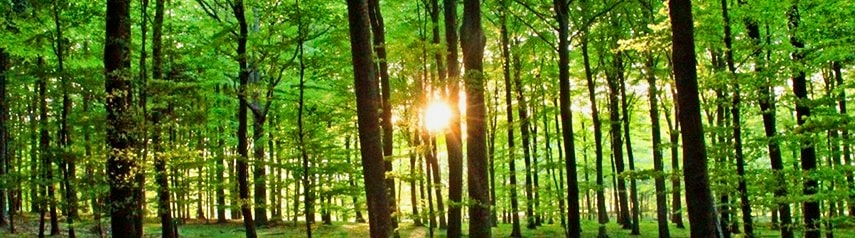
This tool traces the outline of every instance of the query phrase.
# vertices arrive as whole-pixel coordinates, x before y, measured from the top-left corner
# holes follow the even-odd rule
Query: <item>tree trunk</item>
[[[470,217],[469,236],[474,238],[491,237],[489,194],[487,172],[485,130],[484,81],[486,77],[483,72],[483,58],[485,39],[481,24],[481,5],[480,0],[464,0],[464,12],[461,30],[461,43],[466,73],[464,78],[466,87],[467,106],[466,111],[468,115],[466,119],[467,131],[467,150],[468,188],[469,196],[472,200],[469,204],[469,213]]]
[[[731,112],[733,127],[733,143],[735,151],[734,156],[736,161],[738,181],[738,192],[740,199],[740,206],[744,228],[743,233],[745,237],[753,237],[753,225],[751,213],[751,208],[745,178],[745,164],[743,156],[743,152],[741,134],[741,104],[740,85],[734,62],[732,44],[732,38],[731,29],[727,6],[727,0],[721,0],[722,14],[724,21],[724,41],[726,49],[725,54],[725,59],[729,73],[734,82],[730,83],[733,85]]]
[[[382,133],[383,150],[385,171],[390,174],[393,170],[393,164],[391,158],[387,161],[385,158],[391,157],[393,153],[393,133],[390,98],[391,94],[391,86],[389,81],[388,64],[386,55],[385,26],[380,7],[379,0],[368,0],[368,7],[374,51],[377,58],[375,76],[379,79],[380,85],[380,106],[382,110],[380,117],[380,122]],[[390,176],[385,178],[387,186],[386,186],[391,215],[391,225],[393,229],[397,227],[398,219],[394,212],[397,210],[396,206],[394,178]]]
[[[813,143],[808,137],[811,132],[798,132],[800,142],[801,168],[807,176],[803,182],[803,194],[809,197],[818,192],[818,181],[811,175],[816,168],[817,164],[815,151]],[[796,115],[798,126],[802,127],[811,114],[811,110],[808,95],[808,84],[804,70],[800,68],[798,68],[792,78],[793,91],[796,97]],[[794,1],[787,13],[789,30],[790,30],[790,43],[795,48],[792,54],[792,60],[795,64],[800,65],[804,64],[804,42],[797,35],[798,29],[800,22],[800,16],[798,6],[799,1]],[[820,207],[818,201],[811,199],[803,202],[804,221],[806,226],[805,238],[816,238],[820,237]]]
[[[631,141],[630,130],[630,118],[629,107],[630,107],[626,93],[626,81],[623,69],[622,57],[618,57],[617,67],[618,77],[620,82],[621,106],[623,128],[623,132],[626,146],[629,169],[633,173],[635,170],[635,164]],[[630,194],[632,223],[631,224],[631,235],[640,235],[640,230],[639,226],[640,218],[640,205],[638,197],[638,191],[636,179],[631,176],[629,177],[630,183]]]
[[[668,212],[666,200],[665,176],[664,171],[661,136],[660,128],[658,92],[655,71],[656,65],[652,53],[646,53],[645,74],[648,84],[648,98],[650,106],[651,129],[654,170],[657,173],[654,178],[656,202],[657,206],[656,210],[658,227],[658,237],[663,238],[670,237],[668,226]],[[647,19],[652,19],[652,9],[650,15]]]
[[[595,148],[596,160],[595,158],[596,170],[596,176],[597,192],[596,193],[598,221],[599,225],[598,230],[598,237],[608,237],[605,225],[608,221],[608,215],[606,210],[603,173],[603,157],[602,134],[602,128],[596,103],[595,83],[593,79],[593,73],[590,67],[589,57],[588,52],[587,29],[581,37],[581,47],[583,58],[588,91],[591,105],[591,112],[594,129]],[[568,181],[574,177],[571,177],[568,168]],[[572,207],[567,209],[572,213]],[[569,155],[572,150],[567,149]],[[565,137],[564,140],[569,139]]]
[[[701,122],[697,78],[692,15],[691,2],[687,0],[671,0],[669,4],[672,33],[672,57],[678,95],[677,101],[679,109],[679,121],[682,126],[684,165],[683,175],[686,183],[686,195],[688,199],[687,203],[692,237],[721,237],[721,230],[718,223],[710,189],[707,165],[706,149],[703,138],[703,128]]]
[[[626,184],[625,179],[621,176],[625,170],[623,152],[623,143],[621,129],[621,122],[619,108],[619,83],[618,74],[621,57],[621,53],[616,53],[614,57],[613,67],[606,74],[609,91],[609,115],[611,143],[612,151],[616,173],[615,177],[617,181],[619,211],[617,221],[621,224],[623,229],[631,229],[632,224],[629,211],[629,206],[627,197]]]
[[[537,225],[535,210],[534,189],[533,178],[532,174],[534,169],[531,160],[530,130],[529,132],[530,125],[528,115],[528,111],[522,87],[521,70],[521,65],[518,54],[514,54],[512,57],[513,64],[514,72],[514,86],[517,93],[516,99],[518,104],[517,108],[519,113],[521,137],[523,152],[523,156],[525,167],[525,180],[526,208],[527,229],[535,229]]]
[[[447,130],[445,134],[448,159],[449,186],[448,190],[450,203],[448,207],[448,216],[449,222],[447,235],[450,237],[456,237],[454,235],[460,234],[462,217],[461,212],[462,190],[462,157],[463,159],[459,101],[459,88],[458,84],[460,73],[458,59],[457,12],[457,1],[453,0],[443,0],[443,5],[445,25],[444,29],[446,45],[446,55],[447,75],[445,84],[446,88],[448,102],[450,102],[451,116]],[[494,202],[495,198],[490,201]]]
[[[45,192],[46,190],[46,196],[42,198],[40,212],[41,214],[39,234],[44,233],[42,228],[45,209],[48,209],[51,225],[50,236],[59,234],[59,229],[57,217],[55,191],[53,179],[53,164],[54,156],[51,152],[50,143],[50,137],[48,129],[47,98],[47,77],[43,76],[38,78],[39,110],[39,126],[40,130],[39,137],[39,146],[42,169],[42,185]],[[43,58],[39,56],[39,66],[44,70]]]
[[[507,132],[508,150],[508,157],[510,192],[512,231],[510,237],[522,237],[519,218],[519,205],[517,191],[515,141],[513,125],[514,123],[513,117],[512,92],[510,60],[509,39],[507,25],[508,0],[502,0],[502,12],[500,16],[501,34],[502,63],[505,89],[505,97],[508,128]],[[530,209],[528,209],[526,214],[530,219]],[[531,204],[530,199],[527,204]]]
[[[9,57],[6,53],[4,48],[0,48],[0,177],[5,178],[9,168],[12,168],[12,163],[10,161],[8,145],[10,140],[7,125],[9,110],[6,94],[7,90],[7,79],[6,74],[9,63]],[[0,191],[0,211],[6,211],[7,197],[8,194],[9,207],[8,205],[9,211],[8,223],[4,212],[0,212],[0,227],[10,225],[10,232],[14,233],[13,223],[14,205],[10,205],[15,201],[12,199],[14,192],[4,186]]]
[[[832,69],[834,73],[835,80],[838,87],[844,87],[843,77],[841,70],[842,66],[840,62],[836,61],[832,63]],[[840,90],[839,94],[837,95],[838,105],[840,115],[847,115],[845,90]],[[843,161],[846,165],[850,165],[852,160],[851,157],[851,146],[847,143],[842,143],[842,149]],[[855,194],[850,194],[847,198],[847,204],[849,216],[855,216]],[[846,172],[847,187],[850,191],[855,190],[855,179],[853,179],[853,174],[851,170]],[[841,141],[849,141],[849,131],[844,127],[841,131]]]
[[[166,161],[162,154],[164,151],[161,140],[162,125],[160,125],[160,121],[164,116],[162,110],[155,110],[155,114],[150,116],[151,124],[153,128],[151,139],[151,143],[154,151],[153,156],[155,171],[155,179],[158,186],[157,192],[158,196],[158,214],[161,224],[161,233],[163,238],[167,238],[178,237],[172,216],[168,175],[166,167]],[[164,0],[155,0],[155,12],[152,37],[152,77],[156,80],[164,80],[163,68],[162,39],[162,30],[164,18]]]
[[[106,139],[110,152],[107,161],[107,171],[110,188],[111,214],[111,228],[122,233],[113,233],[115,237],[142,237],[143,231],[137,229],[136,225],[142,218],[142,213],[137,194],[143,191],[135,179],[141,166],[133,154],[137,140],[131,133],[134,124],[132,104],[132,88],[130,72],[130,42],[131,38],[130,25],[130,0],[109,0],[107,4],[106,19],[106,42],[104,52],[104,58],[107,100],[105,104],[107,113],[107,120]]]
[[[247,117],[248,105],[247,98],[248,84],[250,73],[247,60],[246,48],[248,33],[248,26],[246,20],[243,0],[234,0],[231,6],[235,17],[237,19],[239,27],[239,34],[237,40],[237,59],[239,66],[239,75],[238,98],[239,102],[238,115],[238,127],[237,131],[238,145],[237,149],[239,156],[236,163],[236,168],[238,176],[238,189],[240,201],[249,201],[248,178],[248,149],[247,126]],[[257,238],[256,229],[249,203],[243,202],[240,205],[245,227],[245,233],[248,238]]]
[[[567,213],[568,227],[566,237],[579,237],[581,233],[579,199],[578,195],[579,191],[578,185],[576,168],[575,147],[573,139],[572,114],[570,110],[569,57],[569,41],[568,36],[569,34],[567,0],[554,0],[553,3],[556,14],[556,19],[559,26],[558,30],[559,80],[559,96],[560,106],[559,111],[561,118],[561,139],[564,151],[566,151],[564,158],[565,169],[567,173]],[[591,79],[586,57],[585,62],[589,85],[591,83]],[[561,150],[561,146],[559,146],[559,155]]]
[[[358,127],[362,158],[363,175],[369,209],[371,238],[385,238],[389,236],[392,227],[385,178],[385,170],[381,139],[381,134],[378,111],[377,98],[378,96],[374,71],[369,31],[368,6],[365,0],[347,0],[348,14],[354,74],[357,105]]]

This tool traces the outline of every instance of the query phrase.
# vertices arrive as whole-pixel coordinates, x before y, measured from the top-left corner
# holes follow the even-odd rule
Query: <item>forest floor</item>
[[[203,220],[189,220],[186,224],[179,226],[180,236],[194,238],[243,237],[245,232],[242,222],[234,220],[224,224],[209,223]],[[335,238],[354,237],[369,237],[368,223],[350,223],[336,222],[331,225],[324,225],[319,222],[312,227],[313,237],[331,237]],[[296,224],[289,222],[266,226],[258,228],[259,237],[306,237],[305,226],[302,222]],[[641,221],[641,236],[630,235],[630,231],[622,229],[618,224],[611,222],[607,225],[608,234],[613,238],[630,237],[657,237],[657,224],[655,220],[650,219]],[[0,232],[0,237],[36,237],[38,233],[38,217],[28,215],[23,222],[18,221],[16,234],[10,234],[5,226]],[[563,237],[564,233],[560,225],[556,224],[546,224],[536,229],[526,229],[522,223],[522,237],[544,238]],[[411,223],[402,223],[398,230],[401,238],[415,238],[430,237],[430,231],[425,227],[415,226]],[[75,225],[77,237],[97,237],[91,221]],[[755,237],[780,237],[780,233],[769,228],[768,224],[762,223],[756,225]],[[146,237],[160,237],[160,227],[158,221],[154,219],[148,219],[145,225]],[[588,220],[583,220],[583,237],[596,237],[598,224],[594,221]],[[500,224],[492,229],[493,237],[508,237],[512,228],[510,224]],[[855,228],[835,229],[834,235],[838,238],[855,238]],[[669,230],[672,238],[689,237],[689,230],[670,225]],[[434,237],[445,237],[445,229],[434,229]],[[67,224],[61,223],[62,231],[59,237],[67,237]],[[465,235],[468,225],[464,224],[463,229]],[[796,238],[803,235],[796,231]],[[743,237],[735,233],[734,238]],[[46,230],[51,227],[46,223]],[[103,224],[108,227],[108,223]]]

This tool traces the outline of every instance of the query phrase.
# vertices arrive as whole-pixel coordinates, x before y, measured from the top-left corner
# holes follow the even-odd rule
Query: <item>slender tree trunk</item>
[[[654,176],[656,202],[657,206],[656,210],[658,226],[658,237],[663,238],[670,237],[668,226],[668,211],[666,201],[666,197],[665,178],[663,160],[659,113],[658,88],[656,82],[655,70],[656,66],[652,53],[646,53],[645,74],[648,84],[648,98],[650,106],[649,114],[651,119],[651,126],[652,146],[654,169],[657,174]],[[652,15],[652,11],[648,14]]]
[[[391,157],[393,153],[393,130],[391,118],[391,105],[389,100],[391,95],[391,87],[389,79],[386,45],[385,38],[385,24],[382,15],[379,0],[368,0],[368,7],[374,51],[377,57],[375,77],[379,78],[380,86],[380,106],[382,110],[380,117],[380,122],[382,133],[383,152],[384,158]],[[394,178],[390,176],[385,178],[387,186],[386,186],[391,215],[391,225],[393,229],[397,227],[398,219],[394,212],[397,210],[396,206]],[[384,159],[385,172],[390,173],[393,171],[393,161]],[[392,231],[397,235],[397,230]]]
[[[489,189],[488,187],[485,131],[484,81],[485,77],[483,70],[483,60],[485,37],[481,25],[481,5],[480,0],[464,0],[464,10],[461,31],[461,43],[466,73],[464,78],[466,87],[467,106],[466,110],[467,114],[466,122],[467,128],[467,164],[468,174],[469,210],[470,219],[469,236],[474,238],[491,237]]]
[[[51,152],[50,143],[50,137],[48,129],[47,98],[47,78],[43,76],[38,79],[39,107],[39,129],[40,127],[39,139],[40,157],[42,165],[42,185],[46,192],[46,197],[42,198],[41,216],[44,216],[45,209],[48,209],[51,225],[50,236],[58,235],[60,231],[58,221],[56,207],[55,189],[53,180],[53,161],[55,158]],[[39,57],[40,65],[43,66],[43,57]],[[40,237],[42,234],[43,229],[40,229]]]
[[[745,164],[743,154],[741,131],[741,104],[740,85],[734,62],[732,43],[732,35],[728,9],[727,8],[727,0],[721,0],[722,14],[724,21],[724,40],[726,49],[725,54],[725,59],[727,66],[729,72],[734,81],[730,84],[733,85],[731,112],[733,127],[733,134],[735,154],[734,155],[736,161],[738,181],[738,192],[740,199],[740,206],[744,228],[744,237],[753,237],[753,225],[751,213],[751,208],[745,178]]]
[[[378,93],[371,51],[371,45],[369,31],[368,6],[365,0],[348,0],[348,13],[355,82],[359,136],[361,149],[364,181],[369,208],[370,232],[372,238],[385,238],[389,236],[392,227],[386,185],[380,126],[377,101]]]
[[[514,121],[513,117],[512,92],[510,60],[509,39],[507,25],[508,0],[502,0],[502,14],[500,15],[501,33],[502,64],[505,88],[505,97],[508,128],[507,134],[508,142],[508,157],[511,211],[512,228],[511,237],[522,237],[519,218],[519,205],[517,191],[515,141],[513,125]],[[531,217],[527,211],[527,217]]]
[[[618,74],[620,62],[622,57],[620,52],[615,54],[613,61],[614,66],[609,70],[612,72],[607,72],[607,83],[609,90],[609,112],[611,144],[614,163],[616,170],[615,178],[617,182],[619,210],[617,222],[622,224],[623,229],[631,229],[632,223],[630,216],[625,180],[621,175],[625,172],[623,149],[623,144],[621,128],[621,122],[619,108],[619,82]]]
[[[252,134],[253,146],[252,144],[254,162],[253,171],[253,195],[255,220],[256,226],[264,226],[268,224],[267,209],[267,184],[266,165],[263,140],[265,135],[264,126],[266,119],[266,112],[259,101],[256,99],[251,103],[251,107],[253,122],[253,136]],[[257,79],[250,81],[258,82],[259,73],[253,72],[254,73],[250,76]]]
[[[816,194],[819,188],[817,179],[811,176],[817,165],[816,156],[813,142],[808,138],[810,131],[799,133],[801,161],[801,168],[807,176],[803,182],[803,195],[808,196]],[[809,105],[808,88],[809,86],[803,69],[797,69],[792,78],[793,90],[796,97],[796,115],[798,126],[801,127],[811,115],[811,109]],[[797,35],[800,23],[800,15],[798,5],[800,1],[794,1],[787,13],[789,30],[790,30],[790,43],[795,48],[792,54],[792,61],[798,65],[804,64],[804,42]],[[804,221],[806,226],[805,238],[816,238],[820,237],[820,209],[819,202],[813,199],[810,199],[803,202]]]
[[[679,147],[680,140],[679,139],[680,132],[679,131],[679,113],[676,99],[677,97],[676,90],[673,86],[671,92],[674,103],[673,111],[674,117],[673,123],[668,113],[665,113],[665,117],[669,132],[671,164],[672,172],[669,174],[672,185],[672,191],[671,193],[672,197],[671,205],[672,203],[670,218],[671,222],[681,229],[685,228],[683,223],[682,210],[682,201],[680,177],[677,175],[680,172]],[[664,111],[668,111],[666,108]]]
[[[689,0],[671,0],[669,4],[672,33],[672,57],[678,95],[677,101],[679,109],[679,120],[682,127],[684,164],[683,176],[686,183],[686,195],[689,199],[687,203],[692,237],[721,237],[721,230],[717,220],[709,184],[709,178],[707,167],[706,147],[703,138],[703,128],[701,124],[697,78],[691,3]]]
[[[150,117],[152,128],[151,142],[154,151],[153,156],[155,171],[155,179],[158,186],[157,192],[158,196],[158,214],[161,224],[161,233],[163,238],[167,238],[178,237],[172,215],[172,210],[170,206],[170,193],[168,177],[168,171],[166,167],[166,161],[163,155],[164,151],[161,139],[162,126],[160,122],[164,116],[164,110],[156,110],[156,113]],[[162,41],[162,30],[164,18],[164,12],[165,4],[164,0],[155,0],[155,12],[152,37],[152,77],[156,80],[164,80],[163,68]]]
[[[459,88],[458,84],[460,75],[458,59],[457,12],[457,1],[453,0],[443,0],[443,6],[445,25],[444,31],[446,44],[446,55],[447,75],[445,85],[446,87],[447,99],[450,104],[451,116],[448,127],[445,134],[448,158],[449,174],[449,198],[450,202],[448,212],[448,237],[455,237],[455,233],[459,234],[461,229],[462,186],[463,182],[462,173],[462,143],[459,101]],[[495,217],[495,210],[493,210],[493,217]],[[494,154],[490,153],[491,159]],[[494,196],[495,192],[490,195]],[[490,201],[494,202],[495,198]]]
[[[595,161],[596,167],[596,177],[597,191],[596,193],[598,221],[598,237],[608,237],[605,225],[608,222],[608,215],[606,211],[605,196],[603,174],[603,157],[602,134],[602,127],[596,102],[595,83],[593,79],[593,73],[590,67],[589,57],[588,53],[587,30],[582,35],[581,51],[582,50],[587,85],[591,107],[592,120],[594,128],[595,150],[596,157]],[[572,178],[568,169],[568,181]],[[572,212],[572,208],[567,207],[569,211]],[[565,150],[569,152],[574,150]],[[564,138],[566,141],[568,138]]]
[[[559,24],[558,32],[559,76],[559,96],[560,106],[559,111],[561,118],[561,139],[564,151],[565,170],[567,173],[567,213],[568,227],[566,237],[579,237],[581,233],[579,199],[578,195],[579,191],[577,178],[575,150],[572,122],[572,113],[570,109],[569,58],[569,49],[568,4],[566,0],[554,0],[553,3],[556,14],[556,19]],[[592,86],[592,81],[586,51],[584,50],[585,58],[586,74],[590,88]],[[594,109],[594,116],[596,119],[596,107],[592,105]],[[583,48],[587,47],[585,42]],[[559,146],[559,155],[561,150]],[[593,93],[591,97],[593,100]]]
[[[8,146],[10,141],[7,124],[9,111],[9,106],[6,95],[7,89],[7,79],[6,74],[9,63],[9,58],[4,48],[0,48],[0,177],[5,178],[12,167],[12,163],[10,159]],[[8,225],[10,226],[10,233],[14,233],[13,217],[14,213],[14,195],[13,189],[4,188],[0,188],[0,227]],[[8,222],[4,212],[7,208],[7,207],[7,200],[9,203],[9,211]]]
[[[623,127],[623,131],[626,146],[629,169],[631,172],[635,172],[635,164],[631,141],[630,130],[630,118],[629,107],[630,107],[626,93],[626,81],[623,69],[622,57],[618,59],[617,67],[618,71],[618,77],[620,82],[621,104],[621,111],[623,115],[622,119]],[[639,225],[640,219],[640,205],[638,197],[638,191],[636,179],[631,176],[629,177],[630,183],[630,194],[632,223],[631,224],[631,235],[640,235],[640,229]]]
[[[832,68],[837,86],[840,87],[844,87],[843,77],[841,70],[842,66],[840,62],[834,61],[832,64]],[[847,115],[845,88],[844,90],[840,90],[837,96],[839,112],[840,115]],[[844,165],[852,165],[851,152],[851,145],[847,143],[842,143],[842,152]],[[855,216],[855,194],[850,194],[847,199],[847,204],[849,216]],[[850,191],[855,190],[855,179],[853,179],[853,174],[851,170],[846,172],[847,187]],[[844,127],[841,131],[841,141],[849,141],[849,131]]]
[[[526,211],[527,229],[535,229],[537,225],[536,216],[534,208],[535,203],[534,196],[534,188],[532,172],[534,169],[531,160],[530,130],[529,132],[530,125],[528,115],[528,111],[524,97],[524,93],[522,87],[521,70],[521,65],[518,54],[514,54],[510,60],[513,60],[514,76],[514,86],[517,93],[516,99],[518,104],[517,108],[519,113],[521,137],[523,153],[523,157],[525,166],[525,179]]]
[[[70,151],[71,139],[68,124],[68,116],[71,110],[71,102],[68,91],[69,86],[68,83],[69,79],[64,76],[64,52],[65,48],[62,28],[60,22],[60,6],[58,2],[54,0],[53,5],[53,17],[57,35],[54,47],[54,52],[57,57],[57,70],[58,76],[61,82],[62,98],[62,110],[60,114],[60,127],[58,133],[58,137],[61,154],[57,160],[62,174],[63,180],[62,184],[65,188],[64,199],[64,212],[66,216],[66,221],[68,225],[68,236],[72,238],[76,236],[74,229],[74,220],[77,216],[77,197],[75,187],[76,183],[72,181],[76,179],[76,164],[74,155]],[[6,150],[0,150],[1,154]],[[0,166],[5,166],[1,162]],[[4,169],[0,167],[0,172]]]
[[[247,126],[247,118],[248,104],[247,100],[248,84],[250,73],[248,66],[246,48],[248,33],[248,26],[246,20],[243,0],[234,0],[231,5],[234,15],[238,22],[239,28],[237,55],[237,59],[239,66],[239,76],[238,97],[239,103],[237,116],[239,121],[237,130],[238,144],[237,150],[239,155],[236,164],[236,168],[238,176],[238,189],[240,201],[248,201],[249,197],[248,180],[248,149]],[[256,229],[249,203],[241,202],[240,207],[244,222],[245,233],[248,238],[253,238],[257,237]]]
[[[106,42],[104,52],[104,58],[107,100],[105,104],[107,113],[107,124],[106,139],[110,152],[107,161],[107,173],[110,186],[111,216],[111,226],[114,231],[123,231],[119,233],[113,233],[115,237],[142,237],[143,231],[137,229],[136,225],[142,218],[142,213],[137,194],[142,192],[142,188],[132,178],[136,178],[141,166],[132,152],[137,142],[135,137],[130,135],[134,124],[132,104],[132,89],[130,71],[130,2],[126,0],[109,0],[107,4],[106,19]]]

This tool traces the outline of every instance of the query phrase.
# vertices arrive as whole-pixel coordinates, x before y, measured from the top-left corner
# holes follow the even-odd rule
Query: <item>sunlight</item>
[[[425,111],[423,116],[425,125],[426,128],[431,131],[441,131],[447,127],[451,118],[452,114],[450,107],[443,101],[439,100],[435,100],[426,106]]]

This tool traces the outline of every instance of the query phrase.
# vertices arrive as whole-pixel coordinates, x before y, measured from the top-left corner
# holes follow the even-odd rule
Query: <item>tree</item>
[[[348,16],[356,98],[360,149],[362,157],[363,177],[369,209],[370,232],[372,238],[384,238],[389,236],[392,227],[385,179],[385,170],[382,149],[377,100],[378,94],[371,49],[368,6],[366,0],[347,0]]]
[[[464,78],[466,89],[467,106],[466,110],[467,114],[466,124],[467,128],[467,150],[468,190],[469,196],[472,200],[469,204],[470,223],[469,232],[470,237],[478,238],[491,236],[490,204],[487,174],[486,140],[485,136],[486,128],[484,97],[484,82],[483,59],[485,38],[481,23],[481,5],[480,0],[465,0],[461,32],[461,44],[466,72]]]
[[[450,203],[448,207],[448,227],[447,236],[454,237],[460,233],[461,228],[462,174],[462,141],[460,121],[459,96],[459,88],[458,84],[460,73],[458,58],[457,11],[457,1],[453,0],[443,0],[443,9],[445,24],[444,30],[447,50],[446,57],[447,75],[445,85],[446,87],[447,99],[451,103],[450,107],[451,111],[450,120],[445,136],[448,156],[449,186],[448,190]]]
[[[684,164],[683,176],[686,184],[687,203],[692,237],[721,237],[721,230],[718,223],[709,185],[709,178],[707,167],[706,147],[703,138],[703,128],[701,124],[697,78],[694,39],[693,34],[694,30],[691,4],[690,0],[671,0],[669,4],[669,14],[671,22],[672,36],[672,59],[678,97],[677,102],[679,109],[679,120],[682,127]]]
[[[733,80],[732,85],[733,86],[731,112],[733,127],[733,137],[734,155],[737,167],[738,185],[738,191],[740,199],[740,205],[744,227],[744,235],[747,237],[753,237],[753,227],[750,202],[748,196],[747,185],[745,179],[745,164],[743,150],[741,116],[741,98],[739,77],[737,76],[734,60],[732,43],[733,39],[731,29],[729,14],[727,7],[727,0],[721,0],[722,16],[724,20],[725,59],[730,76]]]
[[[113,230],[122,232],[113,233],[113,237],[142,237],[142,230],[137,230],[136,223],[142,219],[142,212],[139,205],[141,202],[136,195],[142,191],[135,179],[140,167],[136,157],[133,153],[137,141],[132,127],[134,123],[132,103],[132,90],[130,70],[130,0],[109,0],[107,4],[106,19],[106,36],[104,52],[105,81],[107,98],[105,105],[107,113],[107,125],[106,140],[110,150],[107,162],[107,171],[110,188],[110,200],[113,206],[110,206],[111,224]]]
[[[581,234],[579,198],[578,197],[579,192],[576,169],[575,146],[573,141],[572,118],[572,112],[570,111],[569,58],[569,44],[568,33],[569,35],[567,0],[554,0],[553,3],[556,14],[556,19],[558,23],[558,51],[559,59],[558,63],[559,71],[559,93],[560,107],[559,111],[561,118],[561,131],[564,151],[566,151],[565,160],[565,168],[567,175],[567,216],[568,224],[566,237],[579,237]],[[589,71],[587,56],[585,59],[586,73],[590,89],[592,87],[592,83]],[[596,119],[596,107],[592,106],[594,115]],[[593,92],[591,96],[593,103]]]
[[[160,139],[162,130],[161,120],[169,114],[168,108],[156,108],[154,114],[149,116],[153,127],[151,142],[154,152],[153,156],[155,171],[155,179],[158,186],[157,192],[158,196],[158,215],[160,218],[162,238],[169,238],[178,237],[177,228],[173,220],[170,199],[170,191],[168,177],[168,172],[166,168],[166,159],[164,154],[163,146]],[[162,39],[162,32],[164,17],[164,0],[155,0],[155,13],[153,25],[152,42],[152,76],[154,81],[163,80],[163,55],[162,50],[163,46]]]
[[[237,61],[239,65],[239,82],[237,95],[239,102],[237,118],[239,122],[237,131],[238,143],[238,150],[239,157],[236,163],[236,168],[238,176],[238,184],[241,212],[243,217],[246,235],[249,238],[253,238],[257,237],[255,225],[248,201],[249,197],[248,180],[248,167],[247,163],[248,157],[247,120],[248,103],[246,97],[250,74],[247,61],[246,49],[248,33],[248,25],[246,20],[243,0],[234,0],[231,4],[232,11],[238,22],[239,28],[239,32],[237,35]]]
[[[803,181],[803,194],[808,197],[817,193],[819,188],[818,181],[811,174],[815,170],[817,165],[816,152],[811,138],[809,129],[801,129],[811,114],[808,95],[808,83],[806,79],[806,74],[802,68],[797,68],[792,77],[792,85],[794,93],[796,97],[796,119],[800,130],[796,130],[799,137],[801,168],[807,176]],[[791,56],[794,63],[798,65],[804,63],[805,51],[804,53],[805,44],[797,34],[802,29],[799,29],[800,21],[800,17],[798,5],[800,1],[793,1],[787,13],[788,21],[788,25],[790,32],[790,44],[795,48]],[[805,237],[810,238],[816,238],[820,237],[820,203],[813,198],[809,198],[803,202],[804,221],[806,226]]]
[[[505,88],[504,92],[506,105],[507,121],[509,127],[507,131],[509,181],[510,187],[511,218],[512,226],[511,237],[522,237],[519,218],[519,204],[517,193],[516,164],[516,158],[514,130],[512,125],[514,124],[513,107],[511,94],[512,88],[510,72],[510,60],[509,39],[507,25],[507,9],[508,0],[502,1],[502,12],[499,19],[501,25],[500,32],[501,36],[502,62],[503,75]],[[530,213],[531,209],[528,209],[526,214],[529,219],[532,218]],[[526,201],[530,208],[531,203],[530,199]],[[526,189],[527,194],[530,194],[528,189]]]

